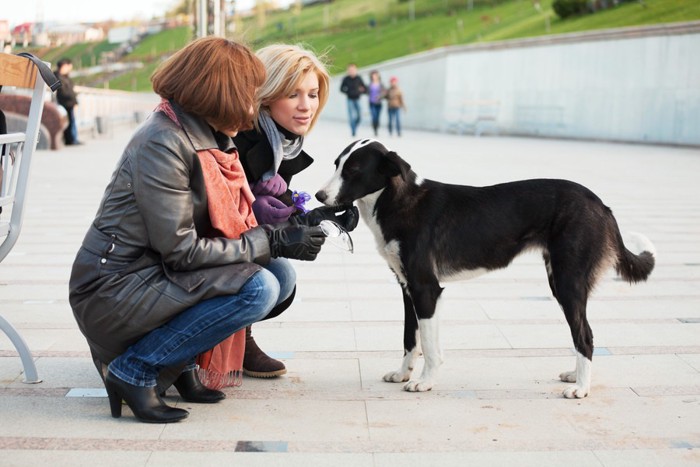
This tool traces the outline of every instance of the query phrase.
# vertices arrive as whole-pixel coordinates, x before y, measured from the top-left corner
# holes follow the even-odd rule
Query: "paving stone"
[[[559,372],[572,369],[575,361],[567,325],[549,291],[541,256],[534,251],[517,258],[511,267],[467,282],[447,284],[440,307],[441,337],[445,360],[437,386],[429,393],[406,393],[400,384],[384,383],[381,375],[398,367],[402,356],[403,308],[399,286],[376,250],[374,238],[362,222],[353,234],[354,255],[326,245],[315,263],[295,262],[299,288],[296,302],[281,317],[255,325],[256,339],[264,350],[284,360],[289,374],[273,380],[244,379],[242,387],[225,389],[229,398],[217,405],[199,405],[181,402],[172,388],[166,401],[192,412],[186,421],[166,426],[137,423],[125,407],[122,419],[113,420],[85,341],[74,322],[67,297],[71,263],[132,128],[116,128],[112,135],[56,152],[37,152],[23,233],[11,255],[0,265],[0,298],[3,315],[15,325],[33,350],[42,384],[22,384],[22,366],[8,338],[0,336],[0,465],[143,465],[222,464],[306,466],[483,465],[698,465],[700,461],[700,218],[700,149],[527,138],[473,137],[406,131],[402,138],[382,138],[386,145],[406,159],[420,176],[452,183],[483,185],[525,178],[564,177],[589,185],[613,210],[623,231],[641,231],[651,238],[658,251],[657,266],[648,283],[630,286],[608,273],[589,301],[589,315],[598,347],[593,362],[592,394],[584,400],[563,400]],[[313,194],[332,173],[335,156],[351,141],[344,122],[322,121],[307,139],[306,149],[317,161],[294,180],[293,187]],[[371,134],[363,126],[360,138]]]

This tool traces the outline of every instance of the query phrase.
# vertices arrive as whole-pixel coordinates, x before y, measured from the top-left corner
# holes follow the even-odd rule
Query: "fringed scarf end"
[[[234,370],[223,373],[205,369],[198,367],[198,375],[200,380],[203,385],[210,389],[214,389],[219,390],[226,387],[240,387],[242,384],[242,380],[243,374],[242,370]]]

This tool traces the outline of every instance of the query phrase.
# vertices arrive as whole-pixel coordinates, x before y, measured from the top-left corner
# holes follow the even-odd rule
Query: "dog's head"
[[[342,151],[335,161],[336,170],[330,179],[316,194],[316,198],[327,206],[349,204],[366,196],[382,189],[393,183],[394,185],[407,181],[412,174],[410,165],[394,152],[389,150],[376,140],[368,139],[354,141]]]

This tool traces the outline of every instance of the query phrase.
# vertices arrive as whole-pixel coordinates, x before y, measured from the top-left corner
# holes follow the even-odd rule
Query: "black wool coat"
[[[263,175],[273,166],[274,160],[273,150],[266,136],[255,129],[241,132],[233,138],[235,145],[238,150],[241,162],[244,168],[249,183],[253,184],[259,181]],[[300,154],[293,159],[282,161],[278,173],[288,185],[291,181],[293,176],[299,173],[311,165],[314,160],[307,153],[302,150]]]

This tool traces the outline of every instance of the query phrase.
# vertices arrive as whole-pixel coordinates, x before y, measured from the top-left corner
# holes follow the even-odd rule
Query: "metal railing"
[[[109,90],[76,86],[79,104],[76,108],[75,115],[79,133],[83,134],[90,133],[94,136],[99,135],[109,134],[114,126],[123,125],[135,125],[144,120],[147,115],[151,113],[160,100],[159,96],[154,93],[143,93]]]

